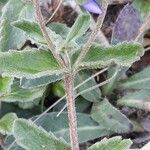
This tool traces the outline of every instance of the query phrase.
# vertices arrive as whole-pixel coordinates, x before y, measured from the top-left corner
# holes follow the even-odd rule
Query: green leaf
[[[4,134],[2,135],[11,134],[12,132],[13,124],[14,122],[17,118],[16,114],[14,113],[11,113],[7,114],[3,117],[0,119],[0,133]]]
[[[107,66],[113,63],[120,65],[129,67],[132,63],[140,59],[140,56],[143,55],[143,51],[141,46],[139,44],[135,43],[122,43],[115,46],[109,47],[103,47],[97,44],[95,44],[91,47],[89,51],[86,55],[82,62],[79,65],[78,63],[78,67],[82,69],[87,68],[101,68],[105,66]]]
[[[26,20],[22,19],[24,20],[18,20],[12,23],[12,25],[26,32],[27,35],[33,39],[31,40],[37,41],[35,42],[46,44],[46,42],[43,37],[42,32],[37,22],[29,21],[30,20]]]
[[[1,0],[0,3],[0,17],[1,15],[1,10],[5,4],[6,4],[8,0]]]
[[[81,95],[83,97],[87,100],[91,102],[99,102],[99,100],[101,97],[101,92],[99,88],[96,89]],[[84,81],[91,76],[91,73],[88,71],[84,72],[79,72],[79,75],[78,73],[75,79],[75,84],[76,86]],[[78,93],[89,88],[90,87],[95,86],[97,84],[95,80],[93,79],[91,79],[91,80],[87,82],[83,85],[77,89],[77,91]]]
[[[90,147],[88,150],[129,150],[130,147],[132,143],[132,141],[128,139],[124,139],[124,141],[121,137],[117,136],[119,137],[114,137],[109,139],[105,138],[100,142],[98,142]]]
[[[68,120],[67,112],[63,112],[58,118],[57,115],[58,113],[56,112],[52,112],[54,113],[50,113],[46,114],[36,122],[37,125],[42,127],[48,132],[53,132],[58,138],[62,137],[63,138],[68,142],[70,141],[69,133],[69,129]],[[79,143],[82,143],[96,138],[111,134],[111,132],[106,129],[102,126],[95,122],[90,116],[90,115],[85,114],[81,113],[77,113],[78,125],[78,129]],[[36,117],[32,118],[35,119],[35,118]]]
[[[12,83],[13,83],[13,78],[5,77],[0,76],[0,96],[1,96],[5,94],[10,92]]]
[[[126,80],[122,82],[120,82],[119,87],[123,88],[124,89],[150,89],[150,67],[148,67],[146,68],[140,72],[135,74],[134,75],[130,77]]]
[[[54,150],[59,150],[63,148],[65,150],[71,150],[71,148],[66,142],[61,139],[56,138],[53,134],[54,133],[48,133],[44,130],[42,128],[38,127],[31,122],[32,121],[27,121],[23,119],[19,119],[15,121],[14,126],[14,135],[16,139],[16,141],[19,145],[25,149],[30,150],[47,150],[45,149]]]
[[[44,39],[40,28],[38,24],[38,23],[31,21],[33,22],[26,20],[19,20],[15,22],[13,22],[13,24],[14,26],[22,30],[30,37],[33,42],[41,44],[46,44],[46,43],[45,39]],[[57,51],[60,51],[60,48],[61,50],[63,43],[64,45],[64,41],[62,37],[54,31],[49,28],[47,28],[48,33],[51,38],[52,42],[55,44]]]
[[[117,101],[118,105],[125,106],[127,106],[135,108],[142,109],[148,111],[150,111],[150,90],[141,90],[139,91],[134,92],[132,93],[126,93],[128,94],[124,96]]]
[[[20,78],[23,77],[31,78],[40,77],[46,75],[48,75],[57,74],[61,72],[61,69],[56,61],[50,51],[45,50],[41,50],[33,49],[32,50],[28,50],[20,51],[12,50],[8,52],[2,53],[4,52],[0,52],[0,71],[3,72],[4,75],[13,76]]]
[[[68,28],[66,24],[62,24],[57,22],[58,23],[54,22],[53,22],[49,24],[48,27],[57,34],[60,35],[63,39],[67,39],[66,38],[70,30],[69,26]]]
[[[120,80],[125,76],[126,72],[128,69],[128,67],[117,68],[119,67],[117,66],[110,66],[108,70],[107,79],[110,79],[111,77],[111,81],[102,87],[103,88],[102,91],[105,96],[111,95],[114,89],[116,88],[119,81]]]
[[[103,101],[98,103],[94,103],[92,110],[92,112],[91,117],[102,126],[104,126],[107,130],[117,133],[122,133],[131,131],[132,127],[132,125],[128,118],[124,115],[116,108],[111,105],[107,100],[105,100]]]
[[[0,103],[1,101],[6,102],[31,102],[38,98],[41,98],[42,97],[45,90],[45,87],[36,88],[30,89],[25,89],[21,88],[18,81],[15,81],[11,87],[11,92],[4,95],[0,96]]]
[[[37,87],[43,86],[57,81],[62,79],[63,78],[63,74],[61,72],[60,74],[48,75],[43,76],[38,78],[31,79],[23,78],[21,79],[20,84],[22,88],[28,88],[26,89]]]
[[[24,110],[20,108],[15,104],[17,103],[13,103],[3,102],[1,104],[0,114],[0,118],[4,116],[5,114],[13,112],[16,113],[19,118],[27,118],[27,119],[33,116],[37,115],[41,113],[41,108],[40,104],[39,106],[34,106],[34,108],[30,109],[26,109]]]
[[[90,15],[88,14],[84,14],[84,13],[80,15],[79,15],[76,21],[72,27],[68,35],[67,34],[66,42],[64,43],[68,43],[73,40],[74,40],[74,41],[80,37],[85,34],[89,27],[90,23]]]
[[[24,44],[27,39],[27,38],[23,33],[22,31],[12,26],[11,23],[19,19],[20,18],[25,18],[30,20],[34,20],[33,14],[33,10],[32,5],[24,1],[24,2],[20,0],[9,0],[7,4],[3,7],[1,20],[0,25],[0,51],[4,52],[9,50],[10,49],[20,49]]]

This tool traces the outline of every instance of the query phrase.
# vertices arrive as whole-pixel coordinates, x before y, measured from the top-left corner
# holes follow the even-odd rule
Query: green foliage
[[[9,92],[10,92],[12,83],[13,83],[13,78],[5,77],[0,76],[0,96],[1,96]]]
[[[46,131],[39,127],[38,127],[31,122],[32,121],[27,121],[23,119],[19,119],[15,121],[14,126],[14,135],[16,139],[16,141],[19,145],[25,149],[30,150],[43,150],[48,149],[55,150],[59,150],[63,148],[65,150],[71,150],[70,146],[63,140],[61,139],[56,138],[51,132],[47,133]]]
[[[127,132],[131,131],[132,127],[132,125],[128,118],[124,115],[116,108],[111,105],[107,100],[104,100],[104,101],[97,103],[94,104],[92,110],[91,117],[102,126],[106,128],[108,131],[113,132],[120,133]]]
[[[119,87],[123,88],[124,89],[145,89],[149,90],[150,88],[150,67],[148,67],[146,68],[138,73],[137,73],[130,77],[126,80],[122,82],[121,81]]]
[[[2,106],[0,117],[6,114],[0,121],[0,131],[4,134],[14,134],[9,138],[15,138],[17,143],[10,149],[45,150],[71,150],[71,146],[65,142],[70,142],[69,132],[68,117],[67,111],[63,113],[57,118],[57,112],[53,112],[61,109],[66,102],[65,100],[53,109],[50,113],[40,116],[39,111],[41,106],[45,110],[42,100],[47,96],[48,102],[48,106],[54,102],[49,100],[53,98],[49,94],[49,86],[46,85],[64,78],[64,73],[72,72],[75,78],[74,82],[76,86],[83,82],[92,75],[89,71],[77,72],[83,69],[100,69],[110,65],[107,76],[104,74],[103,78],[111,78],[115,72],[113,66],[114,64],[120,67],[126,67],[124,71],[118,69],[116,75],[109,84],[101,89],[97,88],[85,94],[77,95],[84,90],[97,85],[96,79],[92,79],[77,89],[74,94],[79,96],[76,101],[77,115],[79,143],[81,143],[101,137],[111,135],[115,133],[124,133],[132,131],[132,122],[107,100],[100,101],[106,96],[110,96],[115,88],[118,88],[116,83],[120,81],[127,68],[129,67],[143,55],[143,50],[141,45],[126,39],[125,34],[122,35],[127,42],[119,43],[114,46],[111,45],[107,47],[102,46],[97,43],[93,43],[89,50],[78,66],[74,66],[77,57],[81,51],[89,37],[88,29],[91,22],[91,16],[87,13],[80,14],[72,27],[70,28],[63,24],[57,23],[51,23],[45,27],[49,36],[56,49],[56,52],[60,57],[68,68],[64,68],[60,67],[49,48],[39,25],[34,19],[33,6],[25,0],[9,0],[3,9],[0,24],[0,103]],[[118,104],[122,105],[131,106],[147,110],[146,104],[149,104],[148,100],[149,96],[149,85],[145,83],[149,81],[149,77],[147,73],[150,69],[146,69],[141,72],[133,76],[127,80],[119,84],[119,90],[125,89],[144,89],[131,95],[127,95],[118,100]],[[89,150],[96,150],[101,149],[108,150],[113,148],[115,150],[128,150],[131,144],[131,140],[123,140],[119,137],[109,139],[105,139],[89,148]],[[64,93],[62,80],[53,86],[53,95],[61,97]],[[143,3],[137,0],[130,6],[137,11],[142,7]],[[32,121],[28,121],[23,119],[17,119],[18,116],[22,118],[30,118]],[[142,20],[143,21],[147,15],[142,13]],[[37,117],[41,117],[36,122],[32,122]],[[9,112],[16,112],[17,115],[13,114],[7,114]],[[148,5],[143,10],[149,11]],[[81,0],[80,3],[85,2]],[[19,108],[25,109],[24,111]],[[32,116],[39,114],[35,117]],[[100,82],[104,80],[102,78]]]
[[[0,133],[4,135],[9,134],[13,133],[12,132],[13,124],[14,122],[17,118],[16,114],[12,113],[8,113],[10,114],[7,114],[0,119]]]
[[[33,14],[33,9],[30,3],[24,2],[20,0],[9,0],[7,4],[4,7],[2,11],[2,13],[0,25],[0,51],[3,52],[7,51],[10,49],[17,49],[21,48],[24,44],[27,38],[23,33],[23,32],[12,26],[11,23],[19,19],[20,18],[24,19],[23,18],[27,19],[32,20],[34,19]]]
[[[48,75],[57,74],[61,72],[61,69],[51,53],[49,51],[41,49],[37,50],[38,49],[29,49],[31,50],[18,51],[14,50],[7,52],[3,53],[2,51],[0,54],[0,71],[4,72],[5,75],[10,76],[14,76],[19,78],[24,77],[32,78],[39,77],[46,75]]]
[[[27,35],[33,40],[39,43],[47,44],[46,43],[46,42],[43,37],[42,33],[39,26],[37,22],[35,22],[27,20],[18,20],[14,22],[13,21],[12,25],[26,32]]]
[[[32,42],[44,45],[46,45],[46,43],[45,39],[44,39],[40,28],[38,24],[38,23],[31,21],[33,22],[26,20],[18,20],[15,22],[13,22],[13,25],[18,28],[24,31],[30,38]],[[61,37],[62,33],[69,34],[67,33],[69,29],[65,26],[60,25],[61,24],[56,24],[55,29],[53,24],[53,26],[49,25],[49,27],[47,29],[48,33],[51,38],[52,41],[56,47],[57,51],[60,51],[62,49],[66,49],[66,46],[68,50],[69,49],[76,47],[74,46],[77,46],[75,42],[74,41],[69,43],[68,44],[64,46],[65,41],[66,40]],[[63,30],[60,33],[60,28],[58,31],[57,29],[61,26],[61,27]],[[53,29],[55,30],[50,30]]]
[[[61,73],[57,74],[49,75],[45,75],[41,77],[31,79],[23,78],[21,79],[20,84],[22,88],[26,88],[27,89],[32,88],[39,87],[50,84],[51,83],[55,82],[62,79],[63,78],[63,74]]]
[[[82,13],[84,14],[79,15],[79,16],[74,24],[71,29],[68,35],[67,36],[65,44],[66,42],[66,44],[73,40],[74,40],[74,41],[80,37],[84,34],[85,34],[89,27],[90,23],[90,15],[86,14]]]
[[[120,137],[114,137],[109,139],[105,138],[100,142],[98,142],[90,147],[88,150],[129,150],[130,147],[132,143],[132,141],[128,139],[122,140],[122,138]]]
[[[48,132],[53,132],[55,136],[63,138],[68,142],[70,141],[69,138],[69,130],[68,121],[68,117],[66,112],[62,113],[59,117],[55,116],[58,114],[55,112],[51,113],[49,113],[45,115],[37,121],[37,125],[42,127]],[[107,135],[111,132],[107,131],[107,129],[104,129],[104,126],[99,125],[90,117],[91,116],[86,114],[80,113],[77,114],[78,122],[78,130],[79,142],[82,143],[93,139]]]
[[[32,89],[25,89],[21,88],[18,81],[14,81],[14,82],[11,87],[11,91],[8,93],[4,95],[0,96],[0,103],[1,101],[6,102],[22,102],[20,103],[27,102],[31,102],[35,100],[40,97],[42,97],[45,90],[45,87],[36,88]]]
[[[86,68],[102,68],[111,64],[112,63],[114,63],[123,66],[128,66],[128,67],[134,62],[140,59],[140,57],[143,53],[142,49],[140,45],[136,43],[123,43],[115,46],[109,47],[108,48],[100,46],[99,44],[93,44],[89,51],[86,55],[82,62],[79,64],[79,68],[83,69]]]
[[[132,93],[128,93],[124,96],[118,100],[118,105],[127,106],[136,108],[145,110],[150,111],[150,90],[140,90]]]
[[[103,87],[102,91],[104,95],[108,96],[112,94],[114,89],[116,89],[118,85],[118,82],[123,78],[121,77],[125,76],[125,74],[128,69],[128,67],[113,66],[111,65],[108,70],[107,77],[107,79],[110,79],[111,77],[111,81],[105,85]]]
[[[87,100],[91,102],[98,102],[101,97],[101,93],[100,89],[97,88],[97,89],[91,91],[86,93],[87,94],[81,94],[82,98],[83,97]],[[83,72],[84,71],[80,72],[79,71],[79,75],[78,73],[75,79],[75,85],[77,85],[81,83],[91,76],[91,73],[89,71]],[[83,85],[77,89],[78,94],[79,93],[86,89],[88,89],[88,88],[96,85],[97,84],[95,80],[93,79],[91,79],[91,80],[87,82]]]

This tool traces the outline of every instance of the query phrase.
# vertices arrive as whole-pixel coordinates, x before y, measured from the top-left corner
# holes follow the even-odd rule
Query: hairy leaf
[[[102,87],[103,89],[102,88],[103,93],[106,97],[107,94],[107,96],[112,94],[113,90],[116,88],[119,81],[120,79],[121,81],[121,78],[125,76],[126,72],[128,69],[128,67],[126,67],[118,68],[117,66],[113,67],[115,66],[110,66],[108,70],[107,79],[110,79],[111,77],[111,81]]]
[[[11,92],[4,95],[0,96],[0,103],[1,101],[6,102],[29,102],[33,101],[38,98],[41,98],[42,97],[45,90],[45,87],[36,88],[30,89],[25,89],[21,88],[18,81],[15,81],[13,85],[11,87]]]
[[[101,92],[99,88],[96,89],[81,95],[82,96],[87,100],[91,102],[98,102],[101,97]],[[91,76],[91,73],[87,71],[85,72],[81,72],[76,76],[75,80],[75,84],[76,86],[84,81]],[[91,87],[96,85],[97,84],[95,80],[93,79],[91,79],[91,80],[87,82],[83,85],[77,89],[77,91],[78,93]]]
[[[150,90],[139,90],[141,91],[132,92],[134,93],[129,93],[118,100],[118,105],[127,106],[136,108],[141,109],[148,111],[150,111]]]
[[[37,22],[29,21],[30,20],[26,20],[22,19],[24,20],[18,20],[12,23],[12,25],[26,32],[29,37],[31,37],[31,39],[39,43],[47,44],[46,43],[46,42],[43,37],[42,32]]]
[[[13,83],[13,78],[5,77],[0,76],[0,96],[2,96],[2,95],[7,93],[10,92],[12,83]]]
[[[28,88],[26,89],[31,88],[38,87],[46,85],[57,81],[62,79],[63,78],[63,74],[61,72],[60,74],[48,75],[43,76],[38,78],[31,79],[23,78],[21,79],[20,84],[22,88]]]
[[[64,38],[62,39],[66,39],[68,32],[69,34],[70,29],[69,26],[68,28],[66,24],[57,23],[53,22],[49,24],[48,27],[57,34],[61,36],[62,37]]]
[[[20,51],[12,50],[8,52],[3,53],[2,51],[0,54],[0,71],[4,73],[3,74],[10,76],[14,76],[19,78],[24,77],[31,78],[40,77],[44,75],[49,75],[56,74],[61,72],[61,70],[53,56],[50,52],[51,51],[33,49],[32,50],[28,50]]]
[[[63,148],[65,150],[71,150],[71,148],[66,142],[61,139],[56,138],[53,134],[54,133],[48,133],[44,130],[42,128],[38,127],[31,122],[32,121],[27,121],[23,119],[19,119],[15,121],[14,126],[14,135],[16,139],[16,141],[19,145],[25,149],[30,150],[43,150],[48,149],[55,150],[59,150]]]
[[[2,135],[11,134],[12,132],[13,125],[14,121],[18,118],[17,117],[15,113],[10,113],[8,114],[7,114],[0,119],[0,133],[4,134]]]
[[[31,22],[27,20],[19,20],[15,22],[14,21],[13,25],[18,28],[22,30],[30,37],[33,42],[42,44],[46,44],[46,42],[41,31],[40,26],[39,27],[38,23],[31,21],[33,22]],[[52,41],[55,45],[57,50],[59,50],[63,44],[64,42],[61,36],[57,34],[53,31],[47,28],[47,30]]]
[[[107,100],[104,100],[104,101],[97,103],[94,104],[92,110],[92,115],[91,113],[92,118],[102,126],[103,126],[108,130],[113,131],[111,132],[122,133],[131,131],[132,127],[132,125],[128,118],[124,115],[116,108],[111,105]]]
[[[97,144],[92,145],[88,150],[129,150],[130,147],[132,143],[132,141],[128,139],[124,139],[124,141],[121,137],[117,136],[119,137],[114,137],[109,139],[105,138],[101,141],[96,143]]]
[[[148,67],[146,68],[140,72],[135,74],[127,79],[127,80],[120,83],[119,87],[123,88],[124,89],[149,89],[150,91],[150,67]]]
[[[101,67],[107,66],[113,63],[123,66],[127,66],[128,67],[134,62],[140,59],[140,56],[143,55],[143,51],[141,46],[139,44],[135,43],[121,43],[123,44],[118,44],[118,45],[106,48],[101,46],[97,44],[95,44],[91,47],[89,51],[86,55],[82,62],[79,65],[78,63],[79,68],[83,69],[86,68],[103,68]]]
[[[80,37],[84,34],[85,34],[89,27],[90,23],[90,15],[86,14],[83,14],[79,15],[79,16],[74,24],[71,29],[68,35],[67,34],[66,43],[68,43],[73,40],[75,41],[76,39]]]
[[[17,103],[13,103],[4,102],[0,103],[2,104],[0,111],[0,118],[4,116],[5,114],[13,112],[16,113],[19,118],[27,118],[27,119],[33,116],[37,115],[41,113],[41,108],[40,104],[39,106],[34,106],[34,108],[30,109],[26,109],[24,110],[20,108],[15,104]]]
[[[30,20],[34,20],[33,14],[33,10],[32,5],[24,1],[18,0],[9,0],[7,4],[3,7],[1,20],[0,25],[0,51],[5,52],[3,51],[7,51],[10,49],[20,49],[24,44],[27,38],[23,33],[22,31],[12,26],[11,23],[19,19],[20,18],[25,18]]]
[[[63,138],[68,142],[70,141],[69,134],[69,130],[68,119],[67,112],[62,113],[59,117],[55,116],[58,114],[55,112],[51,113],[49,113],[44,115],[43,117],[38,120],[36,124],[39,126],[43,127],[47,132],[53,132],[58,138],[62,137]],[[104,127],[95,122],[90,116],[82,113],[77,113],[78,123],[78,128],[79,142],[82,143],[96,138],[111,134],[111,132],[106,129],[104,129]]]

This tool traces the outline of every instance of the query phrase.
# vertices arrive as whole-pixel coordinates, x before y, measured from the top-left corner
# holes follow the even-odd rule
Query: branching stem
[[[33,4],[35,8],[37,18],[42,32],[45,39],[49,48],[51,51],[54,57],[58,63],[62,68],[65,68],[65,65],[59,54],[58,54],[54,44],[52,42],[48,34],[45,24],[41,11],[40,4],[39,5],[39,0],[33,0]]]
[[[75,67],[78,66],[79,62],[80,63],[87,53],[92,45],[93,42],[95,41],[97,34],[101,28],[105,17],[108,4],[105,0],[104,0],[103,4],[102,8],[103,6],[102,10],[102,14],[100,14],[97,20],[97,24],[96,27],[92,32],[88,40],[84,46],[80,54],[79,55],[75,64]]]

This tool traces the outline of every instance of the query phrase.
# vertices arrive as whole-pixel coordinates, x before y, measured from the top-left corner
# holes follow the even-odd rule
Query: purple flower
[[[80,6],[82,7],[89,12],[96,14],[101,14],[102,12],[101,6],[95,1],[97,0],[85,0],[87,1]]]

